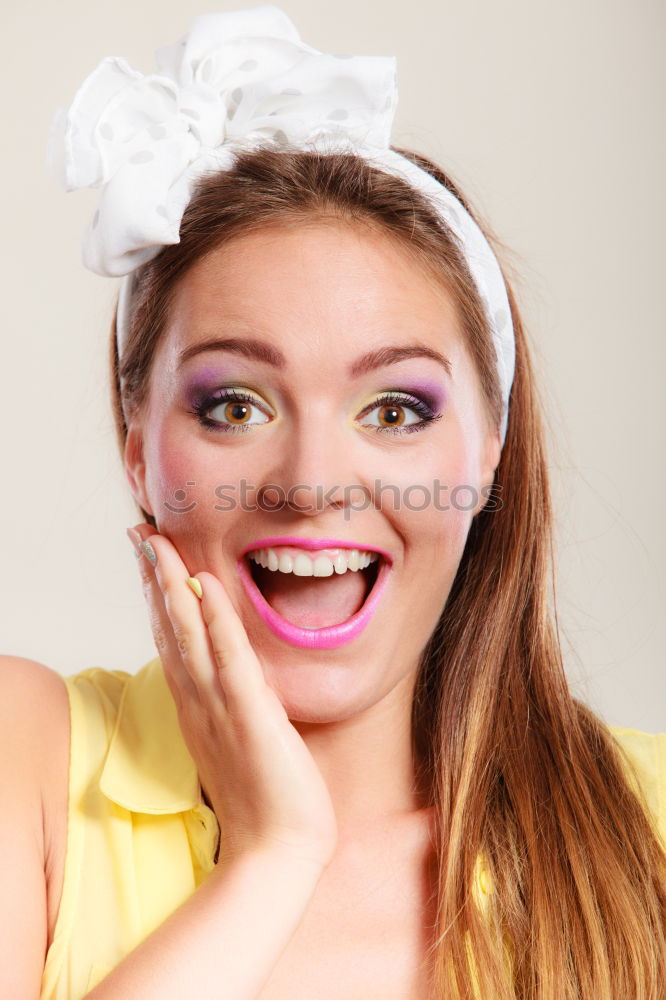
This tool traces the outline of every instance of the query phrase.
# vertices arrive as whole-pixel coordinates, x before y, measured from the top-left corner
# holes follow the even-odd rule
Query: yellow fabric
[[[213,867],[220,831],[215,815],[203,801],[196,768],[182,736],[173,700],[160,661],[156,656],[135,674],[92,667],[65,678],[70,703],[71,731],[67,847],[62,898],[52,943],[47,953],[39,1000],[79,1000],[196,889]],[[610,727],[636,770],[635,785],[645,796],[645,802],[666,845],[666,733],[655,735],[619,727]],[[479,861],[474,893],[481,906],[493,886]]]
[[[46,958],[39,1000],[78,1000],[195,890],[212,868],[219,832],[216,816],[202,800],[196,768],[183,740],[175,707],[159,658],[153,659],[135,674],[92,667],[65,679],[69,697],[71,725],[67,851],[62,898],[53,939]]]

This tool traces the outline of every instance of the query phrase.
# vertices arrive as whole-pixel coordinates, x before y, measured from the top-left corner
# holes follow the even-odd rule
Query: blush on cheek
[[[169,505],[176,509],[189,508],[194,501],[201,503],[201,470],[192,449],[190,442],[169,431],[168,422],[164,421],[161,427],[155,428],[148,445],[144,451],[146,474],[146,487],[155,513],[158,519],[168,518],[170,513]]]

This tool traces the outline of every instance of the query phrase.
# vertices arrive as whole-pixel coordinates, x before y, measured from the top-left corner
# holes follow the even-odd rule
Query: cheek
[[[197,480],[199,473],[197,466],[196,453],[179,441],[177,436],[169,433],[168,422],[164,421],[155,426],[145,453],[147,486],[154,503],[163,507],[165,503],[178,503],[181,493],[191,491],[192,487],[187,485]]]
[[[419,560],[415,570],[419,576],[432,581],[434,593],[448,592],[461,559],[480,494],[480,486],[476,464],[468,449],[451,441],[447,445],[440,442],[438,446],[422,454],[419,461],[410,463],[401,473],[400,493],[401,509],[388,515],[396,519],[396,527],[408,542],[410,551]]]
[[[397,497],[405,514],[414,520],[414,524],[421,523],[424,534],[466,533],[475,507],[479,499],[481,486],[478,469],[478,459],[473,450],[451,435],[448,439],[443,437],[427,447],[412,451],[404,461],[391,460],[390,476],[382,475],[379,467],[375,470],[383,483],[392,484],[393,490],[387,488],[381,492],[384,510]]]
[[[224,538],[240,516],[246,516],[244,505],[251,507],[256,499],[256,484],[262,482],[261,461],[258,454],[251,461],[245,448],[234,447],[224,448],[217,442],[192,433],[177,420],[170,421],[168,417],[161,421],[155,420],[146,453],[146,486],[158,523],[167,534],[177,537],[191,535],[199,539],[203,537]]]
[[[184,433],[178,422],[166,419],[153,421],[150,438],[145,450],[146,470],[146,487],[159,525],[168,533],[177,533],[188,530],[194,523],[200,524],[209,512],[214,512],[216,476],[216,462],[211,462],[210,448]]]

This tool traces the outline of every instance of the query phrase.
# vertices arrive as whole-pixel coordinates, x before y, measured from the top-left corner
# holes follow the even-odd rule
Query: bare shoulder
[[[12,655],[0,655],[0,683],[4,692],[8,693],[14,692],[18,698],[22,699],[26,696],[46,695],[50,694],[61,701],[66,698],[64,681],[61,675],[54,670],[39,662],[25,657]],[[34,710],[38,711],[42,707],[41,702],[32,702]]]
[[[21,775],[24,782],[22,793],[28,799],[34,797],[44,807],[45,821],[51,818],[53,805],[58,802],[61,809],[66,809],[66,800],[70,734],[69,703],[64,679],[58,672],[37,661],[19,656],[0,655],[0,740],[4,759],[12,761],[16,773]],[[50,847],[46,836],[45,847]]]
[[[37,661],[20,656],[0,655],[0,793],[4,802],[12,801],[12,810],[0,810],[8,819],[7,823],[0,822],[0,869],[3,881],[9,880],[15,892],[6,894],[0,915],[2,927],[25,928],[20,948],[14,939],[17,983],[22,991],[27,980],[36,976],[40,958],[42,967],[45,953],[52,938],[61,896],[66,842],[70,728],[68,695],[63,677],[56,671]],[[17,989],[15,996],[25,995]]]
[[[21,771],[26,775],[32,769],[45,780],[44,787],[48,789],[48,779],[61,769],[64,756],[68,758],[69,738],[69,704],[64,679],[60,674],[40,662],[19,656],[0,655],[0,740],[5,744],[4,749],[15,758],[21,749]]]

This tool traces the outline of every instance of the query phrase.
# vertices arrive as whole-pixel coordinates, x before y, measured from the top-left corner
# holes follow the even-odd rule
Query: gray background
[[[397,56],[400,102],[392,138],[434,157],[459,180],[473,204],[511,251],[508,261],[520,276],[518,291],[535,352],[547,418],[557,522],[559,624],[572,687],[609,722],[654,732],[666,729],[664,633],[664,321],[664,6],[655,2],[494,0],[466,3],[283,0],[306,42],[325,51]],[[155,654],[137,570],[124,527],[137,522],[115,446],[107,399],[106,351],[115,282],[84,271],[79,262],[80,236],[96,202],[96,192],[62,193],[44,167],[45,140],[54,107],[69,104],[76,88],[102,57],[116,53],[144,72],[152,72],[154,49],[182,37],[196,13],[254,4],[196,7],[167,0],[117,0],[111,5],[72,0],[26,2],[3,6],[1,78],[3,101],[1,415],[2,441],[0,651],[38,659],[66,675],[91,665],[134,671]]]

